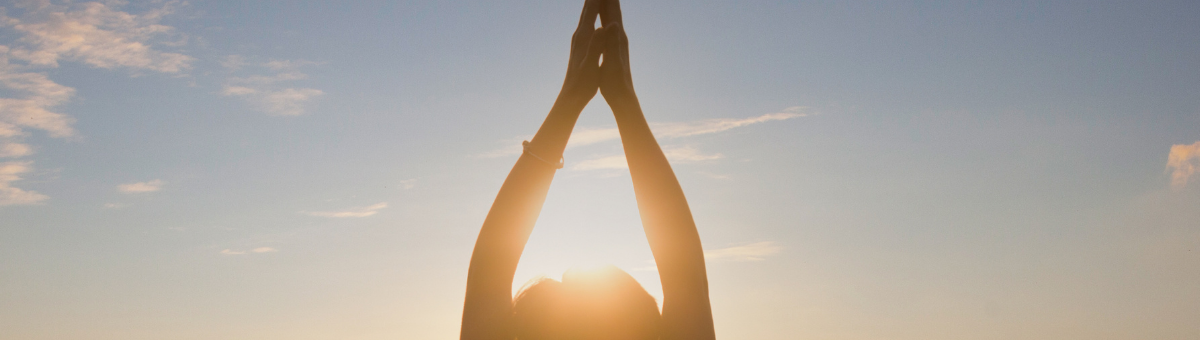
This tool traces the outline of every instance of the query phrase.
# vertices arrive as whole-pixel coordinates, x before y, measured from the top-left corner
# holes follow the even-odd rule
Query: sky
[[[685,190],[705,247],[716,334],[725,339],[1191,339],[1200,337],[1200,96],[1200,3],[1193,1],[818,2],[772,1],[628,1],[622,2],[634,81],[643,109]],[[503,179],[557,96],[582,1],[355,1],[117,1],[91,2],[5,1],[0,18],[0,339],[455,339],[458,335],[468,261],[475,237]],[[653,296],[662,297],[610,112],[599,96],[584,110],[514,280],[515,288],[538,276],[556,278],[569,268],[611,263],[631,273]]]

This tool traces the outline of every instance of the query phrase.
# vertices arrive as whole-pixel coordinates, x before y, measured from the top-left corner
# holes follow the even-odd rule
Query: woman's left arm
[[[604,37],[593,28],[596,16],[601,5],[600,0],[587,0],[579,26],[572,39],[570,62],[563,88],[549,114],[505,180],[484,222],[474,248],[469,268],[460,339],[512,339],[509,323],[512,314],[511,295],[513,277],[520,257],[545,200],[553,177],[572,130],[581,111],[597,92],[599,79],[598,62],[604,46]]]

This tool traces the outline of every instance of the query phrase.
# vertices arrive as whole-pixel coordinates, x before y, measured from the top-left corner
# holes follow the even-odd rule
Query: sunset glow
[[[733,340],[1010,339],[1200,339],[1200,18],[1196,1],[1107,2],[963,2],[621,1],[623,28],[635,97],[590,82],[590,89],[639,103],[646,121],[633,125],[620,101],[562,99],[574,37],[585,1],[431,1],[419,2],[102,1],[18,0],[0,6],[0,339],[459,339],[473,252],[507,266],[495,253],[519,254],[511,293],[540,276],[560,280],[567,270],[614,265],[642,285],[641,304],[655,319],[646,292],[662,307],[673,281],[704,270],[716,338]],[[534,225],[522,250],[520,230],[481,237],[485,220],[523,154],[549,158],[526,164],[553,167],[561,150],[563,168],[525,171],[553,177],[535,222],[515,212],[505,218]],[[528,145],[559,99],[584,109],[552,153]],[[639,170],[657,176],[667,163],[686,199],[659,177],[633,184]]]

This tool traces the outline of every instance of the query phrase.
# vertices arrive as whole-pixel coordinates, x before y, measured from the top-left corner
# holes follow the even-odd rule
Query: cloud
[[[266,92],[259,98],[260,108],[269,113],[280,115],[298,115],[304,112],[304,104],[313,98],[322,95],[323,91],[307,88],[289,88],[277,91],[270,91]]]
[[[724,119],[710,119],[687,123],[669,123],[657,124],[653,126],[654,131],[656,135],[672,138],[676,138],[721,132],[740,127],[773,121],[777,121],[808,116],[807,107],[797,106],[792,106],[780,112],[766,114],[756,117],[737,119],[726,118]]]
[[[704,252],[704,257],[706,261],[716,261],[714,260],[741,262],[750,262],[763,261],[767,257],[778,254],[783,248],[770,241],[765,241],[746,245],[723,248]],[[632,269],[636,271],[658,271],[657,265],[655,260],[651,259],[646,261],[649,265],[644,267],[639,267]]]
[[[675,147],[677,146],[668,146],[662,148],[664,155],[673,163],[682,163],[714,160],[723,158],[724,156],[720,154],[704,154],[697,150],[689,146]],[[584,160],[576,163],[569,169],[573,170],[595,170],[618,169],[628,169],[627,159],[623,153],[617,155],[603,156],[596,158]]]
[[[4,97],[0,99],[0,158],[17,158],[32,155],[35,149],[21,141],[29,135],[28,130],[39,130],[54,138],[70,138],[78,135],[72,126],[74,119],[53,109],[71,100],[75,89],[54,82],[44,73],[44,69],[58,67],[61,61],[78,62],[92,67],[108,69],[122,68],[134,71],[146,70],[167,73],[179,73],[189,68],[194,59],[183,54],[160,51],[152,47],[154,38],[174,35],[172,27],[158,24],[160,19],[171,12],[174,1],[140,14],[127,13],[109,6],[120,2],[101,3],[97,2],[57,5],[47,1],[19,1],[12,5],[16,10],[0,6],[0,26],[12,39],[10,45],[0,45],[0,92]],[[3,162],[5,173],[0,181],[0,205],[33,204],[48,199],[45,195],[12,187],[11,182],[21,179],[16,175],[31,170],[31,162]],[[180,45],[187,40],[185,35],[178,43],[162,43],[168,45]],[[21,13],[10,18],[9,13]]]
[[[766,257],[778,254],[783,248],[770,241],[766,241],[756,243],[713,250],[704,252],[705,260],[751,261],[763,261]]]
[[[29,145],[16,142],[0,142],[0,158],[11,158],[27,156],[34,153]]]
[[[619,131],[617,128],[581,128],[575,130],[571,135],[568,142],[568,147],[575,147],[589,145],[612,140],[616,140],[620,138]]]
[[[252,88],[240,86],[227,86],[223,89],[222,94],[229,96],[230,95],[247,95],[254,94],[258,92],[258,90]]]
[[[319,211],[315,212],[301,211],[300,213],[311,216],[337,218],[358,218],[371,216],[377,213],[381,209],[386,208],[388,205],[385,201],[377,204],[365,207],[359,207],[351,208],[339,211]]]
[[[229,55],[224,58],[220,61],[220,65],[226,69],[235,70],[239,69],[247,64],[244,57],[239,55]]]
[[[780,112],[765,114],[757,117],[712,119],[688,122],[649,123],[655,136],[660,139],[667,139],[680,138],[721,132],[740,127],[774,121],[786,120],[810,115],[808,107],[794,106],[785,109]],[[576,129],[570,137],[567,148],[577,147],[619,140],[620,136],[618,128],[600,128],[582,127]],[[478,155],[482,158],[495,158],[521,154],[522,150],[519,144],[520,140],[528,139],[533,136],[524,136],[517,139],[515,143],[505,143],[504,147]]]
[[[787,108],[780,112],[770,113],[755,117],[737,119],[733,118],[713,119],[687,122],[650,123],[651,128],[657,138],[677,138],[722,132],[739,127],[768,122],[808,116],[808,107],[796,106]],[[583,128],[572,134],[568,146],[582,146],[620,139],[618,128]]]
[[[497,144],[502,146],[494,150],[471,156],[473,157],[484,158],[496,158],[522,154],[523,151],[522,142],[523,141],[532,139],[533,135],[523,135],[519,136],[497,142]],[[570,141],[567,146],[570,147]]]
[[[68,100],[75,90],[56,83],[39,73],[19,71],[17,66],[10,64],[7,56],[8,48],[0,45],[0,88],[5,89],[16,98],[0,98],[0,158],[15,158],[28,156],[34,153],[33,147],[21,142],[27,134],[24,129],[30,128],[44,131],[51,137],[64,138],[73,136],[77,133],[70,125],[75,121],[66,115],[51,111],[51,108],[61,104]],[[0,175],[0,205],[22,205],[35,204],[49,198],[42,194],[13,187],[11,183],[21,178],[16,175],[31,170],[31,162],[18,162],[0,163],[4,170]]]
[[[1171,171],[1171,186],[1175,189],[1181,189],[1186,186],[1190,178],[1197,170],[1200,165],[1196,164],[1200,161],[1200,140],[1195,143],[1190,145],[1181,144],[1172,146],[1169,152],[1167,165],[1167,171]]]
[[[714,179],[723,180],[729,179],[732,177],[731,176],[724,174],[718,174],[707,172],[699,172],[697,173],[706,177]]]
[[[406,190],[408,189],[412,189],[417,181],[417,179],[413,178],[415,179],[409,179],[400,181],[400,184],[402,188]]]
[[[626,157],[623,153],[619,155],[607,156],[581,161],[571,167],[572,170],[592,170],[615,169],[628,169]]]
[[[693,162],[720,159],[724,157],[723,155],[718,153],[714,154],[704,154],[694,148],[687,146],[681,147],[669,147],[663,148],[663,152],[668,159],[673,162]]]
[[[305,104],[312,99],[324,94],[324,91],[308,88],[288,88],[280,90],[268,90],[237,86],[227,86],[222,93],[226,95],[243,96],[259,110],[273,115],[288,116],[295,116],[305,113]]]
[[[48,2],[21,2],[16,7],[24,9],[23,14],[20,18],[1,16],[2,24],[22,34],[18,40],[23,46],[13,48],[10,52],[11,57],[27,61],[31,65],[57,67],[59,60],[73,60],[95,67],[108,69],[118,67],[150,70],[167,73],[177,73],[189,68],[194,58],[182,54],[158,51],[150,47],[150,40],[157,36],[171,33],[174,28],[157,23],[163,16],[170,13],[172,3],[140,15],[119,11],[97,2],[62,5],[53,5]]]
[[[264,66],[273,70],[287,70],[294,69],[305,66],[314,65],[319,65],[323,63],[318,62],[303,60],[272,60],[264,64]]]
[[[106,203],[105,205],[104,203],[104,208],[109,209],[121,209],[126,207],[128,205],[121,203]]]
[[[290,71],[272,75],[258,75],[246,77],[231,77],[228,81],[232,83],[259,84],[270,84],[287,81],[306,79],[308,75],[295,71]]]
[[[24,133],[18,126],[8,123],[0,121],[0,137],[17,137],[23,135]],[[1,76],[4,73],[0,73]]]
[[[30,162],[25,160],[24,162],[10,162],[0,163],[0,206],[17,205],[29,205],[41,203],[49,197],[33,191],[29,191],[18,188],[12,187],[11,183],[22,179],[19,175],[31,171]]]
[[[0,98],[0,137],[11,139],[23,137],[26,133],[22,129],[29,128],[45,131],[52,137],[64,138],[73,136],[77,133],[70,125],[75,121],[66,115],[51,111],[52,108],[64,103],[73,95],[75,90],[51,81],[45,74],[21,71],[19,65],[12,65],[6,56],[0,55],[0,87],[10,90],[17,98]],[[6,47],[0,46],[0,54],[7,51]]]
[[[307,75],[294,69],[303,66],[320,64],[315,62],[304,61],[272,60],[257,66],[265,67],[278,73],[265,75],[260,74],[243,77],[230,77],[222,91],[222,95],[242,97],[253,105],[256,109],[272,115],[289,116],[299,115],[305,113],[305,105],[311,100],[324,94],[321,90],[309,88],[297,88],[285,87],[277,85],[279,83],[306,79]],[[247,64],[241,56],[228,56],[222,64],[231,69],[236,70]]]
[[[255,253],[259,254],[264,253],[278,252],[278,250],[274,248],[270,247],[259,247],[248,251],[242,250],[225,249],[219,252],[220,254],[227,255],[244,255],[250,253]]]
[[[162,180],[156,179],[150,181],[117,185],[118,190],[124,193],[142,193],[159,191],[165,183]]]

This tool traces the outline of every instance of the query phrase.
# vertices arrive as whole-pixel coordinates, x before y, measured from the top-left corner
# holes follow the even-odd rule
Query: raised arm
[[[579,26],[572,39],[570,60],[564,85],[549,114],[505,180],[483,224],[474,249],[470,263],[460,339],[513,339],[508,323],[512,313],[511,283],[520,257],[545,200],[552,179],[573,127],[581,111],[597,92],[599,77],[598,62],[604,46],[604,34],[594,28],[595,19],[602,4],[600,0],[588,0],[585,4]]]
[[[664,295],[662,309],[663,339],[715,339],[703,251],[698,233],[684,194],[665,156],[651,132],[634,91],[629,69],[628,42],[622,26],[618,0],[607,0],[600,16],[608,39],[601,73],[600,90],[615,115],[632,179],[641,219],[659,271]]]

